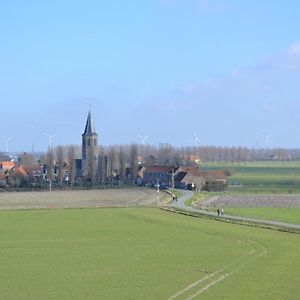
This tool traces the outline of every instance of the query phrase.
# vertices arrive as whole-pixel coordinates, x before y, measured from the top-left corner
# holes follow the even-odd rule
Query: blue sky
[[[198,0],[100,1],[85,0],[17,1],[0,1],[0,97],[2,114],[0,120],[0,151],[6,149],[6,137],[12,137],[9,143],[9,151],[31,151],[33,144],[35,150],[46,150],[48,139],[44,133],[54,135],[53,144],[79,144],[90,105],[101,143],[105,145],[140,142],[139,134],[150,136],[147,140],[151,144],[168,143],[176,146],[193,145],[194,131],[199,138],[199,145],[266,147],[266,135],[270,135],[269,143],[273,147],[300,147],[299,132],[300,108],[300,2],[295,0],[279,1]]]

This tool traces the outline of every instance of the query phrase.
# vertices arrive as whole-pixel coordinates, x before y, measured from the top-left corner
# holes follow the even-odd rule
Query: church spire
[[[92,121],[91,112],[89,109],[89,111],[86,124],[84,133],[83,134],[83,135],[88,134],[95,134],[96,132],[93,122]]]
[[[93,181],[95,177],[97,168],[98,146],[98,135],[96,132],[93,122],[92,123],[91,111],[89,110],[84,132],[82,135],[82,165],[81,167],[82,171],[82,175],[87,179]]]

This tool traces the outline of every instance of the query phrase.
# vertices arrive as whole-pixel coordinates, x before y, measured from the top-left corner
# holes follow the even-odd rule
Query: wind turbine
[[[9,137],[3,136],[4,139],[6,139],[6,153],[9,153],[9,144],[10,140],[14,139],[11,137]]]
[[[52,141],[55,136],[56,135],[50,135],[46,133],[43,134],[48,137],[48,142],[49,150],[53,149],[52,148]]]
[[[197,135],[196,131],[194,131],[194,135],[192,139],[193,143],[194,141],[194,146],[197,147],[199,142],[200,142],[200,139]]]
[[[138,135],[142,140],[142,144],[145,145],[145,141],[148,137],[149,136],[144,136],[140,134]]]
[[[271,147],[270,146],[271,142],[270,144],[271,135],[269,134],[265,134],[267,135],[263,135],[265,143],[265,146],[267,149]]]

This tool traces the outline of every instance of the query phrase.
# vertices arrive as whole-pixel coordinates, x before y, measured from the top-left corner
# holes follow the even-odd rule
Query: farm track
[[[203,276],[196,281],[190,284],[177,292],[168,298],[168,300],[179,299],[191,300],[195,298],[203,293],[213,286],[224,280],[228,277],[239,271],[249,263],[255,260],[268,253],[267,247],[262,244],[250,239],[242,239],[241,237],[228,235],[229,238],[232,238],[249,246],[249,251],[241,255],[240,257],[229,264],[226,265],[222,268],[209,273],[207,275]],[[219,234],[220,236],[225,234]]]
[[[247,243],[250,247],[249,251],[231,263],[219,269],[204,275],[172,295],[168,298],[169,300],[176,299],[188,299],[188,300],[196,298],[209,289],[229,277],[239,272],[249,264],[263,256],[269,252],[268,248],[264,245],[256,241],[248,239],[246,240],[239,236],[228,236],[236,239],[241,242]],[[205,215],[211,218],[226,221],[235,222],[248,225],[249,224],[260,227],[273,228],[279,230],[289,231],[299,233],[300,224],[294,224],[251,218],[247,218],[228,215],[225,215],[218,217],[216,213],[185,206],[185,201],[192,197],[193,193],[189,191],[184,191],[183,195],[178,200],[170,205],[161,208],[172,211],[178,212],[183,212],[184,214],[197,215]],[[296,196],[289,198],[289,196],[285,196],[286,200],[292,199],[292,203],[299,203],[299,198]],[[214,201],[220,201],[220,197],[214,197],[207,203],[211,203]],[[231,200],[226,196],[225,199],[221,199],[222,203],[227,203]],[[276,197],[271,196],[272,200]]]

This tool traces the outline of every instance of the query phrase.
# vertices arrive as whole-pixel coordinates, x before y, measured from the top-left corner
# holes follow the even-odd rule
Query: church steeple
[[[85,130],[83,134],[92,134],[96,133],[95,127],[92,121],[91,113],[90,109],[89,111],[86,123]]]
[[[86,123],[84,132],[82,135],[82,175],[87,178],[91,180],[95,177],[97,161],[98,149],[98,135],[96,132],[94,125],[92,121],[91,111],[89,111]]]

